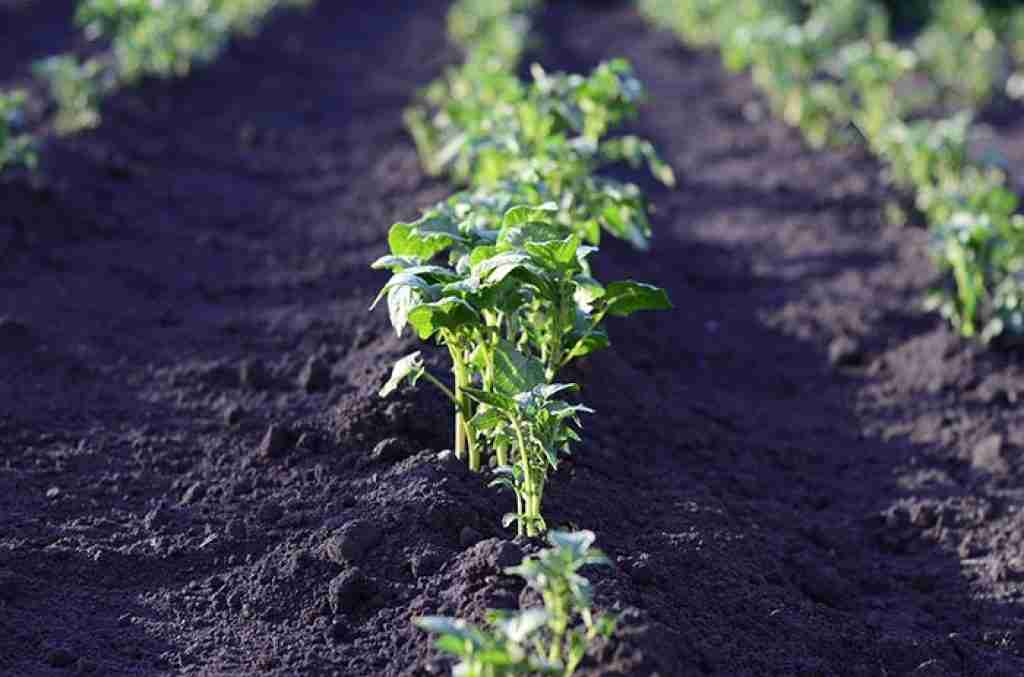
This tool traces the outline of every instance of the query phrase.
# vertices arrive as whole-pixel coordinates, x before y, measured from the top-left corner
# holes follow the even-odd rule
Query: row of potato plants
[[[71,132],[96,126],[100,121],[99,107],[103,98],[120,89],[148,77],[167,78],[186,76],[194,67],[215,61],[233,36],[252,34],[272,11],[282,6],[308,5],[312,0],[179,0],[175,2],[158,2],[154,0],[81,0],[76,8],[75,21],[87,39],[106,47],[98,55],[81,58],[74,55],[57,55],[36,63],[36,73],[46,81],[57,108],[54,124],[59,132]]]
[[[618,60],[600,64],[589,76],[549,73],[534,64],[531,83],[523,83],[514,71],[525,49],[533,0],[456,2],[448,20],[453,38],[467,51],[467,59],[428,87],[406,117],[427,171],[448,176],[464,189],[425,211],[417,221],[392,225],[388,237],[390,253],[372,265],[393,272],[374,304],[386,298],[392,324],[399,336],[410,326],[422,341],[433,340],[447,349],[452,365],[452,386],[428,371],[418,351],[399,360],[380,395],[387,396],[403,381],[428,380],[452,401],[455,421],[455,454],[477,472],[490,465],[495,485],[513,490],[517,508],[504,519],[530,537],[546,530],[542,504],[546,479],[579,438],[580,416],[591,410],[565,399],[578,385],[558,381],[566,365],[610,344],[604,325],[605,318],[672,307],[664,290],[632,280],[604,283],[596,278],[590,264],[604,232],[646,249],[651,235],[644,198],[637,186],[596,174],[605,163],[624,161],[646,165],[666,184],[675,179],[648,141],[631,136],[607,137],[611,130],[634,113],[644,91],[626,62]]]
[[[220,55],[233,36],[253,34],[273,10],[286,6],[306,6],[314,0],[177,0],[171,3],[152,0],[81,0],[76,7],[75,21],[87,40],[100,47],[95,54],[82,58],[72,54],[61,54],[38,61],[33,68],[34,75],[44,83],[56,108],[51,122],[58,133],[68,133],[94,127],[100,123],[100,106],[104,98],[125,87],[151,77],[162,78],[183,77],[198,66],[210,63]],[[36,139],[25,131],[24,94],[19,92],[0,92],[0,171],[13,167],[33,168],[36,163]]]
[[[547,530],[542,504],[547,479],[580,438],[582,416],[592,410],[567,396],[579,387],[560,378],[568,364],[609,345],[605,318],[672,307],[665,290],[630,279],[605,283],[597,279],[590,264],[605,234],[625,240],[641,251],[649,247],[651,232],[645,199],[638,186],[599,175],[598,169],[615,161],[646,166],[663,184],[674,185],[674,175],[647,140],[628,135],[608,136],[621,122],[633,115],[644,91],[624,60],[602,63],[589,76],[549,73],[535,64],[526,83],[515,74],[529,41],[531,12],[540,0],[457,0],[449,13],[449,33],[466,58],[425,89],[405,117],[427,173],[446,176],[461,190],[427,210],[415,222],[394,224],[387,235],[390,252],[372,265],[392,272],[373,305],[386,298],[392,325],[400,337],[408,326],[424,341],[432,340],[447,349],[451,362],[452,382],[428,371],[419,350],[398,360],[380,394],[387,397],[403,382],[428,381],[452,401],[455,425],[454,453],[476,472],[490,471],[491,485],[511,489],[517,507],[502,520],[506,527],[515,522],[518,535],[535,536]],[[489,612],[485,628],[454,618],[432,616],[414,619],[417,626],[437,636],[436,647],[460,660],[453,673],[465,677],[499,677],[524,674],[573,675],[594,640],[614,632],[616,618],[592,613],[592,586],[579,571],[585,565],[608,563],[589,532],[548,531],[550,547],[504,572],[521,578],[540,595],[544,606]]]
[[[800,128],[811,146],[864,142],[885,164],[892,183],[911,192],[933,235],[933,254],[940,268],[948,273],[942,285],[930,294],[925,305],[942,313],[965,336],[1009,343],[1024,338],[1024,218],[1017,214],[1018,198],[1009,188],[1004,162],[972,151],[973,108],[993,96],[996,68],[993,58],[997,36],[976,0],[943,0],[933,8],[934,20],[908,48],[889,36],[889,18],[881,3],[858,0],[823,0],[810,6],[795,0],[642,0],[641,9],[656,23],[671,28],[687,42],[698,45],[719,44],[725,65],[734,71],[748,70],[776,112],[790,124]],[[942,110],[938,118],[928,116]]]

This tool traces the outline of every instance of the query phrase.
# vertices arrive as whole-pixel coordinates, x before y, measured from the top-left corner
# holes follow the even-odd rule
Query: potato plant
[[[596,536],[590,531],[570,532],[552,531],[547,535],[551,547],[523,560],[520,565],[506,569],[505,573],[523,578],[529,587],[541,595],[543,606],[513,611],[489,611],[486,628],[482,628],[460,619],[435,616],[420,617],[413,620],[416,626],[437,636],[435,643],[438,649],[457,658],[459,662],[452,673],[461,677],[502,677],[527,674],[572,677],[595,639],[612,636],[616,626],[615,616],[593,614],[593,594],[590,582],[578,572],[587,565],[609,565],[607,557],[592,546]]]
[[[669,309],[671,305],[664,290],[629,280],[603,284],[594,277],[587,259],[598,250],[582,244],[580,236],[550,219],[556,208],[551,205],[538,208],[516,206],[507,210],[497,231],[483,228],[468,213],[461,221],[435,212],[413,223],[396,223],[388,234],[391,253],[373,264],[392,272],[373,305],[386,298],[392,325],[399,336],[410,326],[421,340],[435,340],[447,348],[452,362],[453,387],[426,372],[416,354],[400,360],[380,395],[387,396],[405,379],[427,378],[452,400],[455,413],[456,456],[466,453],[469,467],[476,472],[491,455],[502,479],[497,483],[515,490],[519,530],[531,535],[545,529],[540,507],[547,471],[557,468],[559,453],[568,453],[570,442],[577,440],[578,414],[590,410],[551,398],[568,387],[555,387],[554,380],[566,364],[610,344],[603,323],[607,316],[627,316],[637,311]],[[435,259],[447,252],[447,264]]]
[[[930,7],[931,20],[908,51],[889,40],[884,7],[881,3],[826,0],[807,6],[794,0],[746,0],[739,4],[717,0],[644,0],[641,7],[653,20],[675,29],[683,38],[701,44],[720,42],[727,66],[750,70],[778,113],[789,123],[800,128],[813,146],[862,140],[886,163],[890,177],[900,188],[910,191],[934,235],[934,255],[940,267],[950,273],[948,282],[928,296],[927,306],[941,311],[965,336],[1010,342],[1024,336],[1019,297],[1024,235],[1015,212],[1017,204],[998,165],[972,157],[970,144],[971,116],[968,110],[939,120],[927,116],[940,106],[977,106],[992,97],[1000,78],[1006,79],[1009,48],[997,39],[997,30],[1012,37],[1015,23],[1011,17],[997,21],[975,0],[943,0]]]
[[[645,164],[665,185],[674,185],[673,170],[660,159],[651,143],[635,137],[606,138],[612,129],[633,115],[644,91],[625,61],[614,60],[600,65],[588,76],[548,73],[537,64],[531,70],[533,82],[525,86],[514,74],[471,61],[430,86],[424,93],[424,105],[411,108],[405,116],[428,173],[450,175],[456,182],[494,194],[516,194],[521,203],[536,205],[552,202],[560,208],[559,220],[566,226],[577,226],[588,243],[598,243],[602,230],[644,249],[651,234],[644,200],[636,185],[598,176],[595,172],[608,163],[625,161],[635,166]]]
[[[30,134],[23,132],[25,95],[17,90],[12,92],[0,92],[0,171],[7,168],[19,166],[30,169],[35,167],[37,160],[34,142]]]

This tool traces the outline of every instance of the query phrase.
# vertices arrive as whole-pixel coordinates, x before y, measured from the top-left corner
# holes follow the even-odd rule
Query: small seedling
[[[20,166],[31,170],[36,166],[37,158],[34,141],[31,135],[23,131],[24,127],[24,116],[25,96],[23,92],[15,91],[0,94],[0,172],[6,168]]]
[[[609,560],[600,551],[591,547],[595,539],[593,531],[572,532],[551,531],[548,536],[551,547],[523,560],[520,565],[506,569],[505,573],[523,578],[529,587],[539,593],[543,601],[543,608],[529,608],[516,612],[492,611],[487,614],[487,627],[481,628],[460,619],[435,616],[421,617],[414,620],[415,626],[438,636],[435,643],[436,648],[459,659],[452,673],[461,677],[503,677],[522,674],[573,676],[594,641],[614,635],[617,622],[614,616],[593,614],[593,594],[590,582],[578,572],[586,565],[609,565]]]

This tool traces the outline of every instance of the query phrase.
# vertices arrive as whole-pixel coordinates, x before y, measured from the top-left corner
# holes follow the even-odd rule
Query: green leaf
[[[415,275],[432,284],[450,283],[458,280],[460,276],[453,270],[442,266],[432,265],[417,265],[408,268],[403,271],[408,274]]]
[[[538,206],[515,206],[506,211],[502,220],[502,228],[509,226],[517,226],[525,224],[529,222],[547,222],[557,214],[558,210],[557,204],[553,202],[548,202]]]
[[[576,255],[581,243],[580,235],[572,234],[564,239],[540,242],[527,241],[523,246],[532,256],[538,258],[550,267],[560,270],[564,270],[571,264],[576,263]]]
[[[395,273],[401,272],[409,268],[419,265],[420,263],[419,258],[389,255],[385,255],[374,261],[371,265],[371,269],[388,269]]]
[[[379,392],[379,397],[386,397],[396,390],[403,380],[408,378],[414,386],[423,373],[424,369],[420,351],[416,351],[398,360],[393,367],[391,375],[387,383],[383,386]]]
[[[578,275],[573,279],[576,286],[573,296],[575,302],[578,308],[585,313],[590,313],[593,309],[594,302],[605,295],[605,288],[599,282],[589,275]]]
[[[610,340],[605,332],[601,330],[593,330],[575,340],[569,352],[568,359],[574,359],[583,357],[599,350],[607,348],[610,344]]]
[[[508,396],[479,389],[467,386],[463,386],[461,391],[469,397],[481,403],[489,405],[505,412],[514,412],[516,408],[515,400]]]
[[[522,644],[534,633],[545,626],[551,617],[547,610],[536,608],[525,610],[509,618],[498,621],[497,626],[505,637],[517,644]]]
[[[494,353],[494,381],[496,390],[503,395],[512,396],[532,389],[545,381],[545,373],[544,366],[540,361],[519,352],[513,344],[503,338],[496,347]]]
[[[480,321],[479,313],[468,303],[459,297],[447,297],[433,303],[422,303],[417,305],[408,312],[408,321],[415,329],[421,339],[426,340],[442,329],[449,329],[454,330],[468,324],[473,324]]]
[[[445,634],[435,640],[434,647],[443,652],[464,658],[470,657],[473,653],[473,647],[472,643],[465,639],[452,634]]]
[[[594,414],[594,410],[584,405],[572,405],[565,403],[561,403],[552,407],[548,410],[556,420],[563,420],[569,418],[575,419],[581,414]]]
[[[551,384],[537,385],[534,389],[537,395],[547,400],[562,392],[575,391],[579,389],[579,385],[572,383],[555,383]]]
[[[422,302],[414,287],[402,285],[394,287],[388,291],[388,304],[390,321],[398,336],[402,335],[411,311]]]
[[[582,556],[596,540],[596,536],[593,531],[587,530],[572,532],[553,530],[548,535],[548,540],[553,547],[566,549],[576,556]]]
[[[490,407],[484,408],[482,407],[473,417],[471,422],[473,430],[479,433],[484,433],[488,432],[501,424],[505,419],[498,410]]]
[[[388,241],[392,256],[415,257],[425,262],[454,243],[463,239],[457,229],[457,225],[450,221],[439,217],[425,216],[412,223],[399,222],[393,225],[389,232]]]
[[[382,298],[392,290],[399,287],[409,287],[416,290],[425,291],[430,288],[429,282],[415,275],[404,272],[400,272],[394,274],[379,292],[370,307],[372,311]]]
[[[529,256],[520,252],[508,251],[482,261],[472,268],[472,275],[488,285],[498,284],[509,275],[518,270],[523,270],[532,277],[542,277],[542,273],[531,265]]]
[[[450,635],[471,641],[475,638],[476,628],[462,620],[450,617],[436,616],[425,616],[416,618],[412,621],[416,627],[431,633],[437,634]]]
[[[665,290],[648,284],[631,281],[620,281],[611,283],[607,286],[604,301],[609,314],[622,317],[627,316],[635,312],[649,310],[667,310],[673,307]]]
[[[474,248],[469,255],[469,263],[472,268],[481,262],[496,256],[505,249],[496,245],[482,245]]]
[[[540,242],[564,239],[569,231],[566,227],[550,222],[533,222],[502,228],[498,235],[498,244],[508,247],[522,247],[529,242]]]

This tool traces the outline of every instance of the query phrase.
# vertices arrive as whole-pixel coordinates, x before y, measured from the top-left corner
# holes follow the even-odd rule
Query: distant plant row
[[[34,72],[46,85],[55,106],[52,124],[58,133],[68,133],[96,126],[100,121],[100,107],[104,98],[124,87],[149,77],[168,78],[185,76],[194,68],[217,59],[233,36],[253,33],[272,10],[282,6],[307,5],[314,0],[177,0],[170,2],[155,0],[80,0],[74,19],[87,39],[102,47],[95,55],[84,58],[69,54],[50,57],[35,63]],[[33,138],[26,130],[24,92],[0,93],[0,170],[11,166],[34,167],[36,160]]]
[[[642,0],[641,8],[653,21],[672,28],[691,45],[719,44],[725,64],[733,70],[749,70],[777,113],[802,130],[811,146],[863,142],[885,163],[891,182],[914,195],[915,204],[932,229],[935,258],[949,280],[930,294],[926,304],[946,316],[964,336],[1011,343],[1024,337],[1024,218],[1017,214],[1018,198],[1009,187],[1005,163],[991,153],[982,156],[971,147],[973,111],[996,97],[1024,94],[1024,78],[1013,73],[1024,59],[1024,10],[989,12],[975,0],[937,0],[928,8],[931,21],[906,47],[889,37],[890,18],[882,3],[862,0],[824,0],[814,3],[785,0]]]

